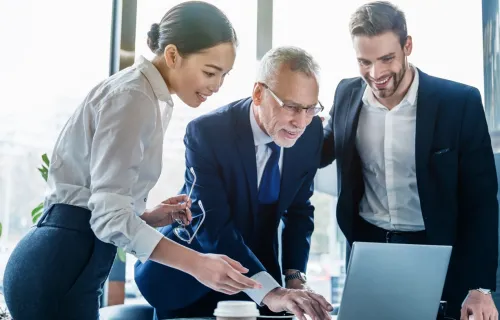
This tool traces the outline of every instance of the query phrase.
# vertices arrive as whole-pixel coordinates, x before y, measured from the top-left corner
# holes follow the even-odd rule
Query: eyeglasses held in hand
[[[196,227],[195,231],[191,234],[191,233],[182,222],[179,226],[173,229],[175,235],[181,240],[186,242],[190,245],[204,221],[205,220],[206,212],[200,199],[198,203],[198,204],[202,212],[202,214],[197,215],[193,217],[193,219],[198,217],[201,216],[201,220],[200,221]]]
[[[198,215],[192,217],[192,219],[196,218],[200,216],[202,217],[196,228],[196,229],[192,235],[187,229],[185,224],[179,219],[174,220],[178,223],[178,226],[173,230],[175,235],[181,240],[186,242],[190,244],[196,235],[199,229],[203,223],[205,218],[206,213],[203,207],[201,200],[199,200],[198,203],[199,206],[202,211],[202,214]],[[194,170],[192,167],[189,169],[193,176],[193,182],[189,193],[188,198],[191,199],[191,195],[196,184],[196,180],[197,178]]]

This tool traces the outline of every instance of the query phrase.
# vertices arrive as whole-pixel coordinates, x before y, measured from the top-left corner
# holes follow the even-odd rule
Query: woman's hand
[[[162,238],[151,254],[150,260],[163,264],[190,274],[202,284],[214,290],[227,294],[232,295],[247,289],[257,289],[263,287],[258,282],[244,275],[249,271],[238,262],[224,255],[214,254],[206,254],[200,253],[177,243],[167,238]]]
[[[190,224],[192,217],[190,209],[191,205],[191,201],[187,195],[180,195],[173,197],[166,200],[152,209],[147,210],[141,215],[141,219],[142,219],[149,225],[153,227],[161,227],[169,225],[176,221],[177,219],[181,221],[186,225]]]
[[[192,269],[190,273],[200,282],[206,286],[214,290],[230,295],[236,294],[246,289],[257,289],[262,287],[261,284],[252,279],[245,276],[242,274],[249,271],[238,262],[224,255],[212,254],[203,254],[198,257],[198,261],[193,264]]]

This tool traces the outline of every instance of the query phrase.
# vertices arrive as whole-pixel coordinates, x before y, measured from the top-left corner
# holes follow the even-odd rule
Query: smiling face
[[[292,147],[300,137],[313,119],[313,115],[309,115],[304,109],[296,112],[280,106],[279,102],[273,97],[271,91],[282,101],[284,105],[300,107],[315,107],[318,103],[319,86],[315,76],[309,76],[302,72],[291,71],[288,65],[284,65],[279,70],[269,89],[257,82],[254,87],[253,98],[257,123],[268,135],[272,137],[274,142],[280,146],[285,148]]]
[[[166,55],[167,65],[169,65],[168,79],[169,89],[181,99],[185,104],[195,108],[207,100],[208,97],[219,90],[223,83],[226,76],[233,66],[236,55],[236,49],[234,43],[222,43],[208,49],[182,57],[178,54],[174,47],[174,52]]]
[[[359,66],[360,74],[371,89],[375,97],[384,104],[392,104],[401,100],[411,84],[412,78],[412,73],[408,72],[409,66],[407,58],[411,53],[412,49],[412,39],[408,36],[405,44],[402,48],[399,36],[390,31],[374,36],[357,35],[353,37],[353,44],[356,54]]]

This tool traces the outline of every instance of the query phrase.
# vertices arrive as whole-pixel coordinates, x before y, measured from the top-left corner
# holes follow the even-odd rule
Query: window
[[[475,86],[483,93],[482,14],[480,2],[458,2],[450,0],[433,1],[391,0],[406,13],[409,33],[413,36],[414,49],[410,61],[425,72],[435,76],[451,79]],[[286,45],[295,45],[308,50],[317,60],[321,68],[320,99],[329,111],[332,104],[336,86],[341,79],[358,76],[357,64],[352,47],[348,26],[350,15],[361,5],[370,1],[359,0],[336,2],[317,0],[311,0],[305,5],[284,0],[274,0],[273,21],[273,46]],[[335,217],[336,193],[336,180],[334,168],[325,168],[317,174],[316,192],[312,201],[316,208],[315,219],[316,228],[313,235],[312,246],[308,271],[312,287],[334,303],[339,302],[345,274],[345,240],[337,225]],[[325,277],[331,278],[329,282],[324,280]],[[331,287],[325,289],[325,282]],[[454,13],[449,15],[452,7]]]
[[[0,274],[3,278],[4,269],[11,251],[32,225],[30,212],[43,200],[45,183],[37,170],[41,163],[41,155],[46,153],[50,156],[58,134],[69,117],[93,86],[108,76],[111,21],[111,3],[97,0],[82,2],[71,2],[60,0],[43,1],[26,0],[22,1],[0,1],[0,37],[2,44],[0,55],[2,70],[0,74],[0,85],[2,89],[0,108],[0,221],[4,227],[0,241]],[[92,23],[88,23],[91,16]]]

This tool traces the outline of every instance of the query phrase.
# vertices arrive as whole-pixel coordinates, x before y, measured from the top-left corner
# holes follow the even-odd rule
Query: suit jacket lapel
[[[257,171],[255,145],[249,117],[252,99],[243,100],[240,105],[234,106],[236,114],[235,128],[236,136],[236,149],[237,149],[244,168],[251,199],[250,203],[251,203],[253,214],[256,214],[258,205],[257,190]]]
[[[439,101],[432,85],[430,77],[426,74],[417,69],[419,73],[419,84],[417,102],[416,131],[415,146],[415,154],[417,177],[422,170],[425,170],[429,157],[432,146],[433,136]],[[350,165],[350,161],[355,147],[355,137],[357,129],[360,111],[362,106],[362,98],[367,84],[363,83],[361,86],[352,90],[349,104],[349,108],[346,115],[342,148],[344,154],[348,155],[346,167]]]
[[[434,91],[431,78],[427,75],[419,70],[419,85],[417,99],[416,131],[415,144],[415,154],[417,181],[418,180],[419,172],[425,171],[429,160],[429,155],[431,150],[438,107],[439,102],[438,95],[434,94]]]
[[[346,114],[344,133],[342,143],[342,148],[343,152],[347,157],[345,160],[345,166],[343,166],[347,168],[350,166],[354,150],[355,150],[355,140],[358,124],[361,107],[363,106],[362,99],[366,86],[365,82],[363,81],[360,87],[356,88],[352,90],[349,102],[349,107]]]

